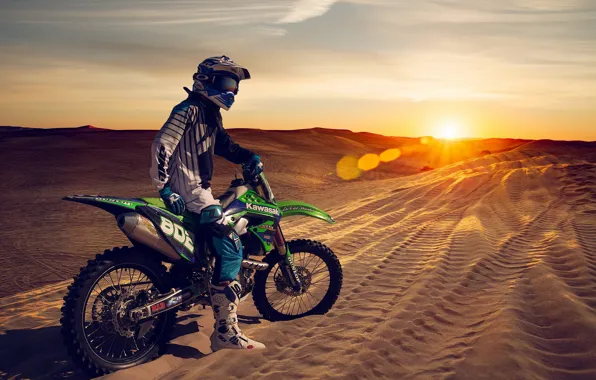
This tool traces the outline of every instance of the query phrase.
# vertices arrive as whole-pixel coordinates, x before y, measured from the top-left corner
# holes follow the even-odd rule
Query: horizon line
[[[537,138],[501,137],[462,137],[450,139],[435,137],[431,135],[413,136],[408,136],[386,135],[379,133],[363,131],[354,131],[350,129],[339,128],[310,127],[291,129],[266,129],[258,128],[236,127],[234,128],[226,128],[226,130],[247,130],[279,132],[289,132],[307,130],[315,130],[315,129],[331,131],[343,131],[353,133],[363,133],[391,138],[397,138],[420,139],[424,137],[430,137],[436,140],[446,141],[479,140],[488,140],[492,139],[530,141],[550,141],[573,142],[577,142],[596,143],[596,140],[559,140],[544,138]],[[102,131],[128,132],[137,131],[141,132],[156,131],[160,129],[115,129],[99,127],[89,124],[72,127],[46,128],[42,127],[15,126],[9,125],[0,125],[0,128],[11,128],[23,130],[72,130],[85,128],[99,132]]]

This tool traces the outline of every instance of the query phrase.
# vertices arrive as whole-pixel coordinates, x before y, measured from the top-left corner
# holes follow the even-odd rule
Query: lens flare
[[[354,179],[360,176],[361,172],[358,166],[358,158],[353,156],[344,156],[337,162],[336,167],[336,172],[339,177],[345,180],[349,180]]]
[[[373,153],[369,154],[366,154],[361,157],[358,161],[358,168],[361,170],[366,171],[374,169],[378,166],[380,162],[380,157],[376,154],[371,154]]]
[[[380,156],[380,160],[383,162],[389,162],[394,160],[400,157],[401,153],[400,149],[396,148],[392,148],[394,149],[388,149],[381,153]]]

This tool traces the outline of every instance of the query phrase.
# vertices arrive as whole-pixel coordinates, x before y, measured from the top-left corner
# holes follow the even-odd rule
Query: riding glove
[[[182,215],[185,209],[185,203],[183,198],[178,194],[173,192],[169,186],[165,186],[162,190],[159,191],[160,196],[166,205],[169,210],[178,215]]]

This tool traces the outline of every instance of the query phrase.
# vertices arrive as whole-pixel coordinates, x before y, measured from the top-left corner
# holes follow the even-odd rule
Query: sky
[[[0,0],[0,124],[47,128],[86,125],[117,129],[160,129],[173,107],[187,96],[181,87],[190,85],[198,63],[207,57],[225,54],[251,71],[252,79],[242,82],[234,106],[223,115],[225,128],[297,129],[317,127],[347,129],[397,136],[427,136],[543,138],[563,140],[596,140],[596,1],[592,0],[274,0]]]

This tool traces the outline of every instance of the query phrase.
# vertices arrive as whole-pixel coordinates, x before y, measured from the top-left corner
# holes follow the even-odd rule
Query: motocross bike
[[[175,215],[168,210],[160,198],[124,198],[90,195],[72,195],[62,199],[96,206],[113,214],[119,227],[132,243],[132,247],[117,247],[98,255],[75,276],[64,299],[61,322],[64,342],[70,355],[77,364],[94,377],[150,361],[162,354],[173,330],[178,310],[188,310],[195,305],[210,306],[208,284],[214,271],[214,258],[202,236],[195,236],[192,214]],[[264,173],[251,177],[244,170],[243,177],[234,179],[225,193],[218,198],[224,210],[225,222],[237,232],[243,247],[242,267],[237,279],[241,285],[241,301],[252,293],[255,306],[264,318],[271,321],[288,320],[329,311],[338,298],[343,278],[341,265],[335,254],[323,244],[309,240],[286,241],[280,227],[280,218],[300,215],[314,217],[330,223],[335,222],[327,213],[309,204],[296,201],[276,201]],[[249,256],[264,256],[263,260],[254,260]]]

